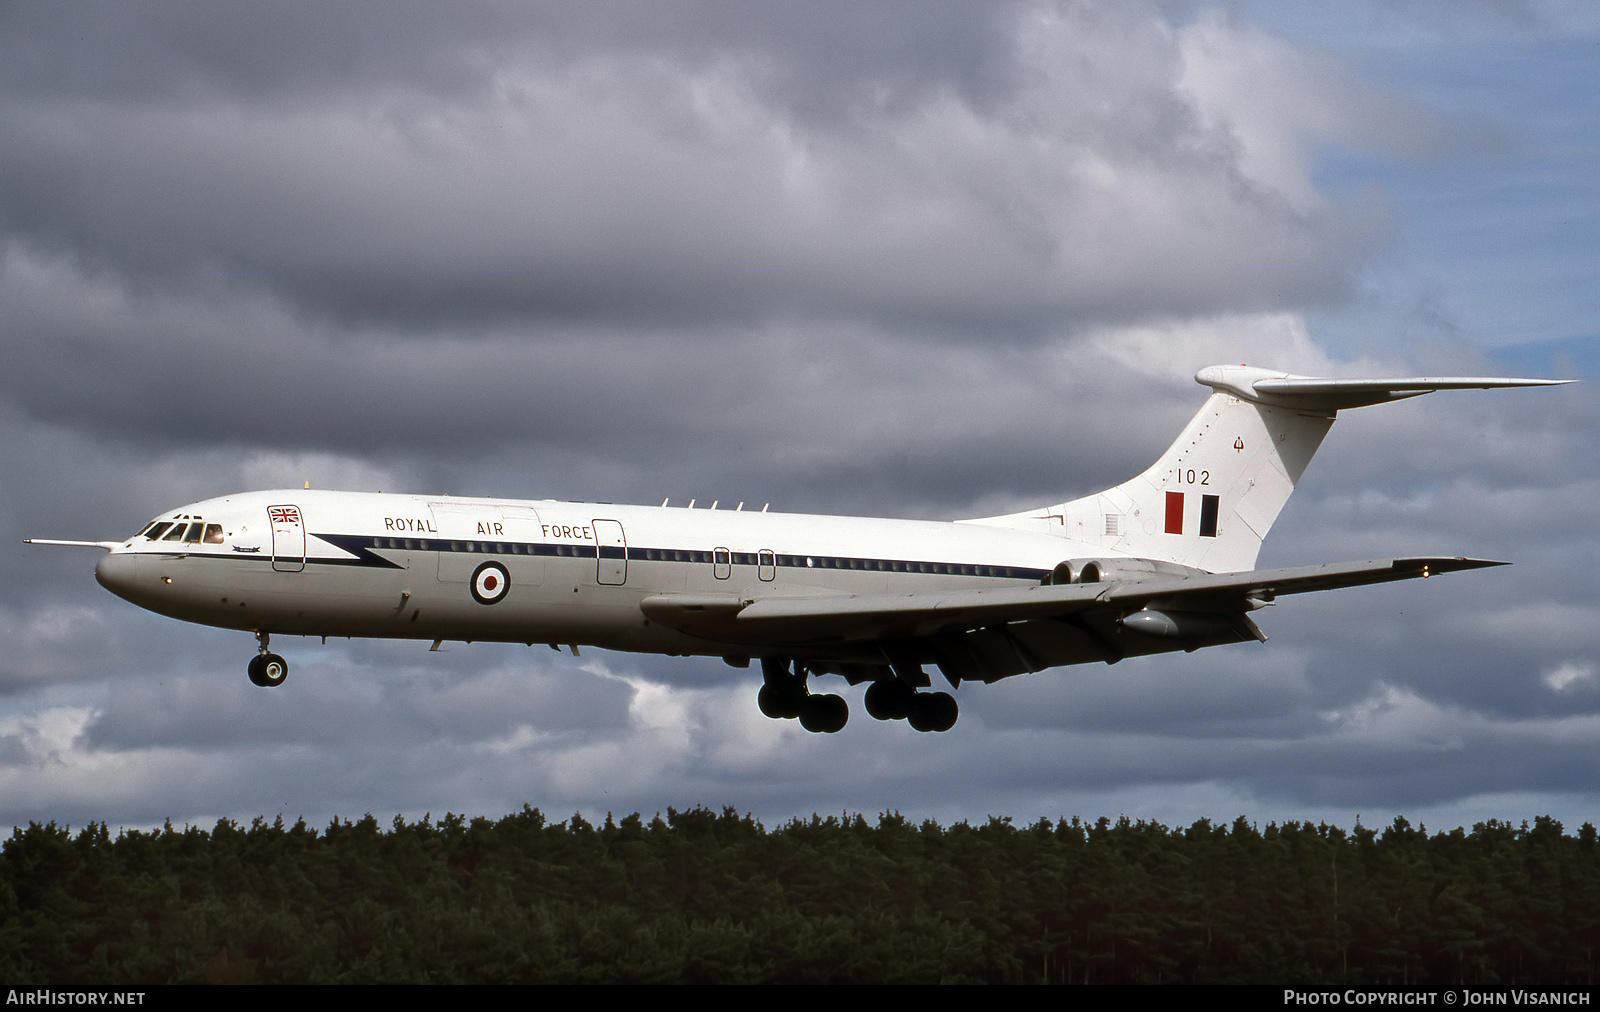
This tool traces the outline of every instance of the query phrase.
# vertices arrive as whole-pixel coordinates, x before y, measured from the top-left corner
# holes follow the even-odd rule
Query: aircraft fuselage
[[[288,634],[569,644],[668,654],[739,655],[760,643],[688,635],[647,618],[640,603],[655,595],[700,595],[754,601],[764,598],[909,593],[1039,585],[1063,559],[1108,553],[1055,537],[975,524],[798,515],[758,511],[288,490],[226,496],[183,507],[156,521],[200,526],[198,540],[135,537],[113,549],[96,565],[97,578],[107,589],[140,606],[178,619],[228,628]]]

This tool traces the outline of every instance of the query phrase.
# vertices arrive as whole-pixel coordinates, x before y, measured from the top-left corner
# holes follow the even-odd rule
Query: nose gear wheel
[[[251,659],[247,667],[248,677],[253,684],[263,687],[276,687],[282,685],[288,675],[288,664],[284,658],[268,650],[269,632],[258,631],[259,654]]]

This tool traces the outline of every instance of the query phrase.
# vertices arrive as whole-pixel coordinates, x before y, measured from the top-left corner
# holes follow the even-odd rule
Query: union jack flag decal
[[[291,506],[274,506],[268,508],[270,521],[275,524],[290,524],[299,525],[300,517],[297,507]]]

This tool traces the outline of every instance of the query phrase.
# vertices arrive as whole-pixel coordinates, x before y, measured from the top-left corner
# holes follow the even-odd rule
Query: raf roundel
[[[472,596],[479,604],[490,605],[500,602],[509,591],[510,581],[506,567],[496,562],[485,562],[474,571],[470,586]]]

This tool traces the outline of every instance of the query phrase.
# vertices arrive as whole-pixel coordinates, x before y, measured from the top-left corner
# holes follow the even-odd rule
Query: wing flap
[[[746,629],[779,631],[804,638],[814,637],[838,640],[923,638],[948,629],[968,629],[990,624],[1066,615],[1094,606],[1112,585],[1064,585],[965,591],[802,598],[769,598],[757,601],[738,613],[736,624]]]

